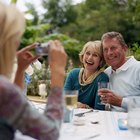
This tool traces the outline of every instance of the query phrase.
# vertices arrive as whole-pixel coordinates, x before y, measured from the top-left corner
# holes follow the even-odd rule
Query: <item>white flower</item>
[[[36,68],[36,69],[40,70],[42,68],[42,64],[37,60],[35,62],[34,61],[32,65],[29,65],[29,66],[26,70],[25,72],[30,76],[34,73],[34,70],[32,66],[33,64]]]
[[[34,73],[34,70],[32,66],[30,65],[29,65],[25,72],[30,76]]]
[[[33,64],[39,71],[42,67],[42,63],[41,65],[40,61],[36,60]]]

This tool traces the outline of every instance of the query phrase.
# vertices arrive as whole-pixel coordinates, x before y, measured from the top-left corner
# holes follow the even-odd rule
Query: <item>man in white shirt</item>
[[[136,60],[133,56],[129,57],[126,57],[127,50],[128,48],[121,34],[117,32],[108,32],[104,34],[103,35],[101,41],[102,39],[102,41],[104,57],[106,62],[110,67],[108,67],[105,71],[105,73],[107,73],[110,79],[110,89],[112,90],[107,89],[103,89],[99,90],[99,95],[101,95],[101,98],[102,102],[111,104],[113,112],[114,111],[127,111],[130,99],[133,98],[137,98],[137,96],[140,96],[140,62]]]

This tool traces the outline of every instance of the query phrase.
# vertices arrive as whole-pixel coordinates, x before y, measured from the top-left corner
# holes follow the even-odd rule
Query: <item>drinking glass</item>
[[[109,82],[104,81],[100,81],[99,83],[98,81],[98,90],[104,88],[108,88],[109,90]],[[111,111],[109,110],[111,110],[111,107],[109,103],[106,104],[102,102],[98,103],[101,105],[105,105],[105,110]]]
[[[139,139],[140,139],[140,97],[135,97],[137,98],[132,98],[129,103],[128,110],[128,128],[132,133],[134,137],[134,138]]]
[[[79,90],[65,90],[64,93],[65,101],[65,105],[66,103],[67,108],[72,109],[77,107],[78,91]]]
[[[64,91],[65,105],[65,109],[64,118],[64,122],[71,122],[72,121],[74,108],[77,108],[78,92],[78,90],[66,90]]]

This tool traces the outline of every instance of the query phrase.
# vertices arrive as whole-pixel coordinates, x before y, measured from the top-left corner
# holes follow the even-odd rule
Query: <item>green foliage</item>
[[[86,42],[90,40],[95,40],[100,39],[103,33],[110,31],[117,31],[122,33],[127,43],[130,44],[136,42],[140,43],[140,37],[139,39],[140,29],[139,31],[140,23],[140,1],[138,0],[85,0],[85,2],[76,5],[72,5],[71,0],[43,0],[42,6],[43,6],[46,11],[44,15],[38,16],[39,15],[33,7],[34,6],[28,5],[29,10],[28,13],[32,14],[33,18],[32,26],[33,25],[37,25],[40,23],[49,23],[50,25],[49,29],[54,33],[59,32],[81,41]],[[40,20],[39,17],[43,17]],[[45,33],[44,36],[46,35]]]
[[[110,31],[117,31],[123,34],[123,35],[125,39],[128,44],[132,44],[134,42],[139,42],[140,44],[140,37],[139,39],[140,29],[139,31],[140,23],[140,1],[138,0],[127,0],[129,1],[123,0],[86,0],[86,1],[80,4],[74,6],[77,12],[77,18],[75,22],[73,22],[65,27],[60,28],[60,31],[71,36],[72,37],[78,39],[76,40],[81,40],[85,42],[92,40],[100,39],[103,33]]]
[[[130,55],[134,55],[135,58],[140,61],[140,45],[137,43],[133,43],[131,48],[130,49]]]
[[[29,26],[27,26],[24,34],[21,40],[21,48],[33,43],[34,42],[38,42],[39,41],[40,43],[41,39],[39,38],[42,38],[45,34],[46,36],[46,31],[50,28],[50,24],[46,24],[34,25],[30,25],[30,21],[28,21]]]
[[[39,24],[41,25],[27,26],[27,27],[25,32],[21,41],[21,48],[28,45],[33,43],[34,42],[48,42],[50,40],[56,40],[56,39],[61,41],[70,59],[72,59],[74,64],[75,65],[79,63],[79,57],[78,55],[81,49],[82,45],[83,44],[78,41],[78,40],[71,38],[70,37],[63,34],[53,33],[55,34],[46,34],[46,31],[50,28],[50,24]]]
[[[76,18],[76,13],[72,5],[71,4],[71,0],[43,0],[43,5],[44,9],[47,9],[47,12],[45,12],[43,22],[47,22],[50,23],[53,29],[61,27],[67,25],[71,22],[73,22]]]
[[[50,35],[43,37],[45,38],[40,39],[41,42],[46,42],[50,40],[56,40],[56,39],[61,41],[65,49],[65,50],[69,57],[70,60],[71,58],[74,64],[75,65],[79,63],[79,55],[78,55],[81,50],[82,47],[82,43],[81,43],[77,40],[69,37],[63,34],[50,34]]]

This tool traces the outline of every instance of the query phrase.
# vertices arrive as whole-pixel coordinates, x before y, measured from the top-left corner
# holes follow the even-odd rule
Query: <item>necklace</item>
[[[91,83],[102,71],[102,70],[97,71],[95,72],[89,77],[85,80],[84,75],[84,68],[81,68],[79,74],[79,82],[81,86],[84,86]]]
[[[86,85],[83,85],[85,86],[80,85],[80,89],[81,93],[85,93],[88,92],[88,89],[91,88],[92,85],[90,84]]]

